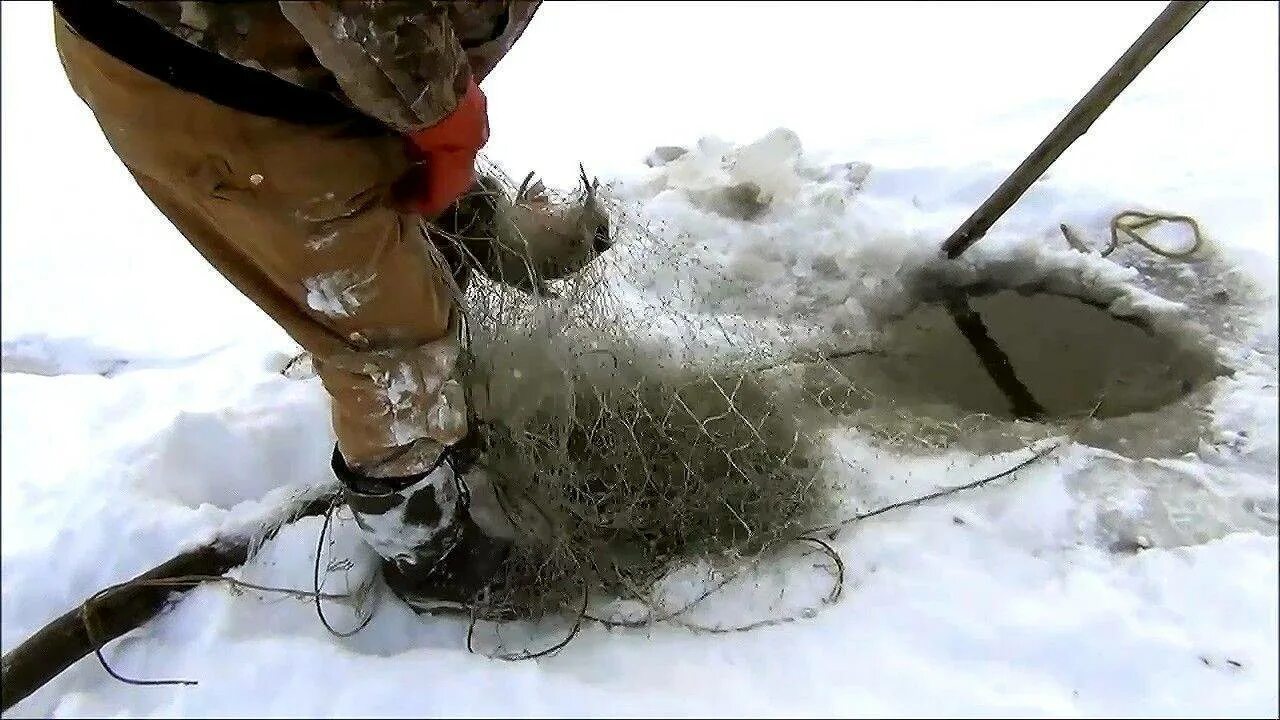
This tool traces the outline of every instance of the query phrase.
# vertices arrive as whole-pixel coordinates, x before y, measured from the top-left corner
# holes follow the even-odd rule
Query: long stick
[[[1039,420],[1044,417],[1045,411],[1026,386],[1018,378],[1009,358],[990,335],[979,313],[971,307],[966,294],[957,293],[947,301],[947,308],[957,328],[970,344],[987,374],[1008,401],[1016,419]]]
[[[219,576],[247,561],[250,541],[247,536],[221,539],[179,554],[162,564],[109,591],[98,593],[89,601],[50,622],[21,644],[4,654],[0,664],[0,709],[7,710],[37,690],[82,658],[114,639],[142,625],[160,613],[175,593],[184,593],[196,585],[177,588],[162,581],[195,576]],[[330,494],[308,502],[289,515],[292,519],[323,514],[334,499]],[[92,605],[93,633],[91,638],[84,615],[87,605]]]
[[[1115,99],[1206,4],[1208,0],[1196,1],[1175,0],[1171,2],[1132,45],[999,187],[941,246],[948,258],[954,259],[985,235],[990,228],[1062,154],[1077,139],[1084,134]]]

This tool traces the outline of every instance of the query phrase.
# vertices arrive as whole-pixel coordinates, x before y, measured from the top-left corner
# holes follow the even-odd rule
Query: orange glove
[[[422,164],[417,167],[412,180],[402,193],[403,201],[408,209],[433,219],[441,214],[476,182],[474,164],[478,152],[488,140],[487,104],[485,96],[472,78],[454,111],[434,125],[414,132],[407,136],[410,156]]]

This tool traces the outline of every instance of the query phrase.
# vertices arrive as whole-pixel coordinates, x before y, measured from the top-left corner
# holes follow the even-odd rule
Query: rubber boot
[[[391,590],[419,613],[467,606],[482,599],[510,553],[510,543],[486,535],[471,518],[468,501],[448,450],[425,472],[403,477],[367,477],[349,467],[335,446],[332,469],[343,486],[344,496],[367,542],[382,559],[383,576]]]

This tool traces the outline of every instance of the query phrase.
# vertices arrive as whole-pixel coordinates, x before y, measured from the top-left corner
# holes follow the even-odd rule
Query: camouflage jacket
[[[436,0],[339,1],[335,0],[230,3],[200,0],[115,0],[150,19],[183,40],[251,68],[263,70],[299,86],[333,95],[360,111],[403,133],[434,124],[453,111],[471,76],[480,82],[506,53],[528,24],[541,0],[475,0],[467,2],[443,2]]]

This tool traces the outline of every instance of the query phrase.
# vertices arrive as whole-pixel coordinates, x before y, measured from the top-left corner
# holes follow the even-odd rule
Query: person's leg
[[[79,36],[59,19],[54,32],[71,85],[93,111],[111,145],[155,204],[211,264],[312,354],[320,377],[333,400],[333,421],[341,454],[335,452],[334,466],[372,546],[406,573],[425,563],[434,566],[465,535],[474,534],[451,465],[442,462],[442,451],[467,434],[462,388],[453,378],[458,349],[450,288],[416,219],[391,207],[391,187],[410,167],[399,137],[389,133],[353,135],[342,125],[300,125],[234,110],[171,86],[113,58]]]

